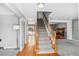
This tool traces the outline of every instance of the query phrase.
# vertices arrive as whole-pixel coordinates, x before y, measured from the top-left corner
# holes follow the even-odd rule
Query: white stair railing
[[[44,13],[42,13],[43,15],[43,21],[47,32],[49,35],[48,25],[48,21]]]

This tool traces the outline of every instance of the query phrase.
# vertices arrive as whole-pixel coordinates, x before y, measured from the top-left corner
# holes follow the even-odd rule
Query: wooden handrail
[[[44,11],[43,14],[47,22],[48,22],[48,20],[45,14],[44,15]]]
[[[50,36],[50,38],[52,46],[53,50],[54,48],[54,53],[58,53],[56,45],[56,30],[55,32],[54,30],[52,34],[54,35]],[[51,30],[50,24],[49,26],[48,29],[49,27],[49,32],[52,32],[52,28]]]
[[[54,53],[58,53],[58,50],[56,44],[56,31],[54,31],[53,36],[53,40],[52,38],[53,42],[52,41],[53,44],[52,46],[54,50]]]
[[[54,30],[53,35],[53,48],[56,48],[56,32]]]
[[[56,41],[56,32],[54,30],[52,34],[54,35],[50,37],[49,37],[51,41],[52,47],[54,49],[54,53],[57,53]],[[52,32],[52,30],[49,24],[48,25],[48,32]],[[44,16],[47,22],[48,22],[48,20],[45,14],[43,13]]]
[[[35,36],[35,45],[34,50],[36,54],[38,50],[39,50],[38,45],[38,28],[36,23],[36,25]]]
[[[36,32],[36,49],[38,49],[38,32]]]

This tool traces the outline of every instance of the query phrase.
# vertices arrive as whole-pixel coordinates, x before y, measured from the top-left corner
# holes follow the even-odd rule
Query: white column
[[[72,21],[71,20],[67,22],[67,38],[68,40],[72,40]]]
[[[79,34],[79,2],[78,4],[78,36]],[[79,40],[79,37],[78,38]]]
[[[24,24],[24,19],[22,18],[20,18],[20,52],[24,47],[24,39],[25,41],[24,35],[24,31],[23,33],[24,28],[23,25],[24,27],[23,22]]]
[[[20,50],[22,50],[22,41],[21,30],[21,23],[22,19],[20,17]]]

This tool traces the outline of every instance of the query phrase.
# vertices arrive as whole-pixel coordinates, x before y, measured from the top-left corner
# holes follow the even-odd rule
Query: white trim
[[[4,47],[4,49],[13,48],[18,48],[16,47]]]
[[[71,39],[74,41],[79,43],[79,41],[75,39]]]
[[[70,40],[78,43],[74,43],[78,45],[79,45],[79,41],[74,39]]]
[[[16,13],[14,14],[20,17],[22,17],[26,19],[24,14],[18,9],[16,5],[12,4],[5,3],[5,6],[9,8],[8,9],[12,11],[14,13]]]

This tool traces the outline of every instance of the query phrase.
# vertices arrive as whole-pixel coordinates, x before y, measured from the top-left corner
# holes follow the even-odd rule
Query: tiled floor
[[[79,56],[79,42],[77,42],[70,40],[64,39],[66,40],[57,40],[57,47],[60,55],[69,56]]]
[[[16,56],[16,54],[18,51],[18,49],[3,49],[5,50],[0,50],[0,56]]]

